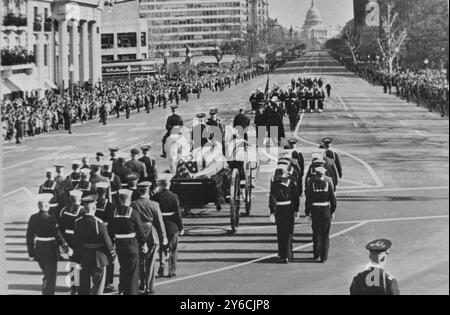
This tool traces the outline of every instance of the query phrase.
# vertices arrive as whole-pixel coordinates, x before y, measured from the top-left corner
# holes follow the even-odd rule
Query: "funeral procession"
[[[281,306],[270,296],[335,295],[449,295],[449,0],[2,0],[0,7],[0,97],[2,136],[0,161],[0,295],[123,295],[162,296],[160,302],[175,311],[281,311]],[[184,299],[162,300],[163,296],[190,296]]]

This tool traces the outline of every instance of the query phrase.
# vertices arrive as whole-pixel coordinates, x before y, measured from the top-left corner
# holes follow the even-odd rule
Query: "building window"
[[[103,55],[102,58],[102,63],[104,63],[113,62],[114,60],[114,55]]]
[[[145,42],[147,42],[146,37],[146,32],[141,32],[141,46],[144,47],[148,44]]]
[[[101,48],[104,49],[112,49],[114,46],[114,34],[102,34],[101,37]]]
[[[34,44],[33,47],[33,54],[35,59],[35,63],[38,64],[38,58],[40,58],[40,56],[38,56],[38,48],[37,44]]]
[[[142,58],[143,60],[147,59],[147,54],[145,53],[142,54]]]
[[[48,46],[46,43],[44,46],[44,66],[48,66]]]
[[[117,36],[118,46],[119,48],[123,48],[136,47],[137,41],[136,37],[136,33],[118,33]]]
[[[136,60],[136,54],[124,54],[122,55],[118,55],[118,60],[121,61],[127,61]]]

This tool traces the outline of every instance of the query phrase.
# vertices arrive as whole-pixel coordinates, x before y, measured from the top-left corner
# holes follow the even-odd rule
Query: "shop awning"
[[[51,81],[50,80],[46,80],[44,81],[45,85],[45,88],[48,89],[58,89],[56,85]]]
[[[32,78],[28,75],[24,73],[17,73],[19,74],[14,74],[8,77],[7,80],[15,86],[21,91],[30,91],[42,89],[42,84],[38,81]]]
[[[17,87],[10,83],[6,81],[0,81],[0,91],[2,95],[5,95],[10,94],[13,92],[18,92],[20,91]]]

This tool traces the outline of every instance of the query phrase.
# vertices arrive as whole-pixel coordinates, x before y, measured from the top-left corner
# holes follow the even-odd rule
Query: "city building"
[[[258,35],[267,28],[269,19],[268,12],[268,0],[247,0],[248,6],[247,8],[248,12],[248,23],[249,29],[254,29]]]
[[[104,80],[120,78],[129,74],[133,77],[137,75],[153,74],[157,71],[154,62],[149,62],[148,21],[140,17],[139,10],[139,0],[116,0],[113,6],[107,9],[102,12],[102,32],[101,36],[102,70]]]
[[[310,9],[307,12],[304,24],[302,27],[300,35],[301,40],[306,43],[308,49],[319,49],[323,47],[327,40],[334,37],[340,33],[341,27],[329,26],[325,26],[320,12],[316,6],[314,0],[312,0]]]
[[[101,69],[100,34],[101,12],[104,2],[97,0],[78,0],[74,1],[60,0],[3,0],[0,13],[1,25],[0,45],[2,53],[2,59],[0,68],[1,78],[1,84],[0,97],[17,93],[42,96],[45,90],[54,88],[65,89],[73,84],[95,83],[102,80]]]
[[[186,54],[190,54],[192,58],[211,55],[223,41],[234,41],[242,39],[242,34],[246,32],[248,27],[247,0],[140,0],[140,17],[148,20],[150,53],[151,57],[161,58],[168,55],[175,58],[187,58]]]

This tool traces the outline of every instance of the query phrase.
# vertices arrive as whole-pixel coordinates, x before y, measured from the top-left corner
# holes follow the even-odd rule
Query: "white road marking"
[[[440,186],[438,187],[415,187],[399,188],[383,189],[363,190],[339,190],[340,195],[341,194],[358,193],[381,192],[394,192],[411,191],[432,190],[445,190],[449,189],[449,186]]]
[[[361,221],[340,221],[332,222],[332,225],[348,225],[357,224],[362,222],[369,223],[386,223],[391,222],[414,221],[431,220],[442,219],[446,219],[450,217],[449,215],[444,215],[440,216],[433,216],[411,217],[401,217],[393,218],[373,219]],[[272,225],[265,225],[259,226],[243,227],[239,228],[239,231],[262,230],[271,228],[275,228],[277,226],[274,224]],[[310,225],[310,223],[296,223],[295,227],[305,226],[306,225]]]
[[[348,109],[345,103],[340,95],[337,95],[339,100],[340,100],[340,102],[343,106],[345,111],[348,111]]]
[[[355,122],[353,122],[353,125],[357,128],[360,126]]]
[[[374,187],[368,184],[358,182],[350,180],[348,180],[344,178],[342,178],[341,181],[344,182],[356,185],[359,187],[367,187],[371,188]]]
[[[221,268],[212,270],[205,272],[175,279],[161,282],[155,284],[156,286],[160,286],[169,284],[176,283],[183,281],[203,277],[209,275],[223,272],[243,267],[273,258],[277,258],[277,254],[273,254],[256,259],[250,261]],[[332,235],[330,235],[330,239],[340,236],[360,227],[366,224],[366,222],[361,222],[359,223]],[[313,245],[313,243],[308,243],[293,249],[295,251],[301,250],[305,248],[309,247]]]
[[[3,195],[3,198],[6,198],[20,192],[20,191],[24,191],[30,198],[35,198],[35,196],[29,189],[25,187],[22,187],[20,188],[10,192]]]
[[[370,187],[376,188],[380,188],[385,186],[374,170],[370,165],[361,159],[351,154],[341,150],[338,151],[338,152],[349,157],[354,159],[363,165],[369,173],[373,179],[375,181],[376,185]],[[319,144],[306,140],[298,136],[301,125],[304,117],[304,113],[302,113],[300,117],[300,119],[297,125],[296,129],[294,133],[296,138],[301,141],[309,144],[315,146],[319,146]]]
[[[3,171],[9,170],[14,168],[28,164],[34,162],[41,160],[45,160],[46,159],[57,155],[62,153],[63,152],[67,151],[65,150],[61,150],[50,154],[33,159],[22,162],[9,166],[3,168]]]

